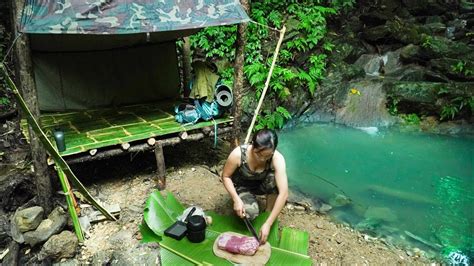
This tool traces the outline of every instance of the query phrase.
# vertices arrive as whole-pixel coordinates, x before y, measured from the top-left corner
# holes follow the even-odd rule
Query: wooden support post
[[[166,171],[164,157],[162,145],[158,140],[155,144],[155,156],[157,164],[158,187],[159,191],[165,189],[166,185]]]
[[[29,43],[29,37],[24,33],[17,41],[15,46],[16,58],[17,59],[16,64],[17,76],[19,77],[20,89],[22,95],[26,103],[32,114],[38,122],[40,113],[38,104],[36,87]],[[49,213],[52,209],[52,189],[50,176],[47,169],[47,157],[45,149],[43,148],[39,139],[33,131],[31,127],[28,127],[30,139],[30,145],[33,164],[35,172],[35,177],[36,192],[39,202],[37,203],[44,208],[45,212]],[[13,31],[16,37],[20,33],[17,31],[20,24],[21,13],[24,6],[24,0],[12,0],[13,8],[12,7]]]
[[[182,52],[183,72],[184,90],[185,92],[189,92],[188,87],[189,89],[191,78],[191,45],[190,38],[188,37],[184,37],[183,40]],[[184,97],[187,97],[190,96],[185,94]]]

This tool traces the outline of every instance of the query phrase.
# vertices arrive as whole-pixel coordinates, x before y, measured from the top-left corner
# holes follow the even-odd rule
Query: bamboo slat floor
[[[45,113],[41,115],[40,120],[41,127],[46,133],[54,144],[53,131],[59,129],[64,132],[66,148],[66,150],[59,153],[63,156],[76,154],[99,148],[137,141],[169,134],[192,130],[214,125],[214,121],[204,121],[194,124],[181,124],[175,121],[173,109],[174,103],[161,103],[157,104],[146,104],[107,109],[98,109],[63,113]],[[214,120],[218,124],[227,123],[233,121],[233,117],[225,116]],[[26,133],[26,120],[22,120],[22,128],[24,133]]]

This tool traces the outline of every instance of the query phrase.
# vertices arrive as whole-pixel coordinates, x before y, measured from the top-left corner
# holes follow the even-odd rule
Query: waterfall
[[[394,124],[394,119],[391,117],[386,108],[386,99],[385,94],[382,89],[382,80],[363,80],[350,85],[349,91],[344,102],[343,107],[338,110],[336,114],[336,122],[339,123],[355,127],[371,127],[388,126]]]

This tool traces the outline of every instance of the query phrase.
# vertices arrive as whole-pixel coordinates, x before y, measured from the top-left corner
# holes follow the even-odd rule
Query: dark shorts
[[[278,190],[276,186],[275,177],[274,172],[270,172],[265,178],[264,180],[245,180],[238,178],[232,179],[237,192],[239,196],[242,200],[244,204],[244,208],[246,213],[252,221],[254,219],[259,215],[259,208],[257,200],[256,195],[278,194]]]

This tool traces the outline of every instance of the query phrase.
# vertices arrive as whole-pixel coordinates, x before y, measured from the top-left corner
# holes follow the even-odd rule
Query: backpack
[[[177,122],[182,123],[190,123],[194,124],[200,119],[208,121],[220,115],[219,106],[215,101],[215,100],[210,103],[204,100],[199,100],[194,100],[194,105],[190,104],[181,104],[175,107],[175,118]]]

